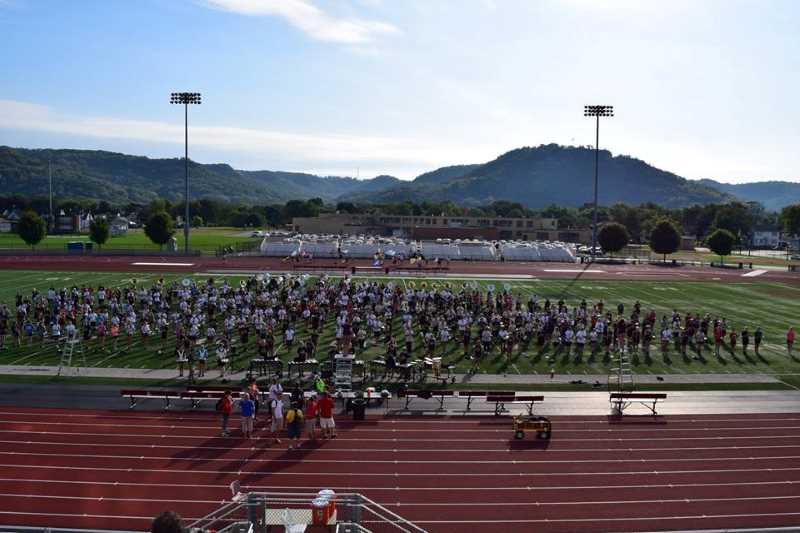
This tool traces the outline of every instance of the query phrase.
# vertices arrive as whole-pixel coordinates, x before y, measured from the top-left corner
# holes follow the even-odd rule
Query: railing
[[[240,241],[217,247],[215,254],[218,257],[223,257],[227,255],[231,255],[247,253],[260,252],[261,240],[251,240],[249,241]]]
[[[219,533],[230,533],[263,532],[272,526],[284,526],[288,532],[293,524],[312,524],[312,501],[317,498],[317,493],[290,493],[251,492],[235,496],[233,500],[223,505],[215,511],[191,524],[190,529],[205,531],[213,530]],[[426,531],[366,497],[357,493],[336,494],[336,514],[329,524],[336,525],[336,531],[343,533],[398,533],[424,533]]]
[[[17,533],[139,533],[139,532],[116,530],[81,529],[50,527],[36,527],[14,526],[6,526],[0,525],[0,532]]]

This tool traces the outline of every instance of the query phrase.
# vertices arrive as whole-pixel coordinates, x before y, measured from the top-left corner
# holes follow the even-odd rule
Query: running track
[[[237,478],[247,490],[315,490],[322,487],[361,492],[431,531],[464,531],[468,524],[479,523],[482,531],[614,531],[785,526],[800,526],[800,414],[744,416],[721,415],[630,418],[615,424],[602,417],[555,417],[553,440],[547,445],[534,440],[513,441],[508,418],[480,417],[371,418],[360,423],[340,419],[340,437],[302,451],[287,452],[283,444],[270,446],[267,441],[218,438],[214,413],[115,412],[4,408],[0,410],[0,524],[146,530],[152,517],[164,509],[173,509],[189,519],[202,517],[229,496],[228,483]]]
[[[657,281],[706,281],[739,282],[765,281],[800,284],[800,273],[783,270],[770,270],[755,278],[741,276],[752,271],[689,266],[674,268],[651,265],[607,265],[603,264],[583,265],[571,263],[480,262],[450,262],[449,275],[459,274],[493,276],[523,275],[543,279],[623,280]],[[197,273],[234,272],[240,271],[245,274],[255,271],[280,271],[291,270],[291,264],[274,257],[240,257],[222,258],[203,256],[184,257],[180,256],[103,256],[26,255],[12,256],[0,256],[0,270],[92,271],[97,272],[159,272],[172,273],[193,272]],[[419,273],[407,265],[396,267],[388,265],[392,271]],[[355,260],[350,264],[362,267],[370,267],[371,260]],[[316,265],[329,265],[331,260],[317,260]]]

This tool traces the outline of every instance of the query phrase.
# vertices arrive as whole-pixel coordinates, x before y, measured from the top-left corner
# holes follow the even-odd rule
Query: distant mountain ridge
[[[781,181],[769,181],[734,184],[723,183],[708,179],[702,179],[699,183],[736,196],[747,201],[756,201],[760,203],[769,211],[778,211],[789,205],[800,203],[800,183]]]
[[[159,196],[174,201],[184,198],[184,163],[182,159],[156,159],[104,151],[53,149],[26,149],[0,146],[0,194],[48,195],[48,162],[52,163],[54,194],[61,198],[89,199],[104,200],[115,203],[146,203]],[[323,177],[304,173],[273,171],[239,171],[226,164],[202,164],[189,160],[190,194],[194,199],[203,197],[250,204],[282,203],[292,199],[305,199],[319,197],[326,201],[332,201],[345,194],[372,192],[400,184],[400,179],[389,176],[360,180],[347,177]]]
[[[550,205],[577,206],[593,201],[594,151],[589,148],[550,144],[512,150],[487,163],[447,166],[420,175],[410,182],[385,175],[361,180],[350,177],[320,176],[306,173],[263,170],[253,171],[238,170],[225,163],[205,164],[190,161],[190,193],[193,198],[205,197],[248,204],[283,203],[292,199],[303,200],[318,197],[329,203],[344,201],[370,203],[439,201],[450,200],[461,205],[484,205],[496,200],[516,201],[533,208]],[[105,200],[114,203],[145,203],[159,196],[174,201],[184,198],[184,163],[182,159],[157,159],[104,151],[54,149],[28,149],[0,146],[0,194],[46,195],[48,191],[47,166],[52,161],[54,194],[60,198]],[[725,202],[735,199],[759,201],[768,209],[777,210],[788,204],[800,202],[800,184],[774,181],[732,185],[709,180],[691,181],[632,157],[600,151],[599,202],[604,205],[620,202],[635,204],[650,202],[669,207]]]
[[[570,147],[551,144],[512,150],[483,165],[467,165],[460,169],[449,167],[419,177],[414,181],[374,193],[355,194],[353,201],[378,203],[406,201],[422,198],[434,201],[450,201],[465,205],[481,205],[497,200],[517,201],[531,208],[539,208],[554,204],[564,206],[577,206],[593,201],[594,150],[582,147]],[[632,204],[651,202],[668,207],[677,207],[731,201],[734,197],[729,194],[656,168],[640,160],[627,156],[613,156],[608,150],[599,153],[599,203],[605,205],[621,202]]]

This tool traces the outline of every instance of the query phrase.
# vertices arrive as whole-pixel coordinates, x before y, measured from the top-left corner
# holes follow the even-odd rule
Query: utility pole
[[[613,106],[605,105],[594,105],[592,106],[584,106],[584,116],[591,116],[596,117],[596,137],[595,156],[594,189],[593,223],[592,232],[592,248],[591,252],[592,262],[595,258],[597,243],[597,235],[598,215],[597,211],[598,205],[598,178],[599,156],[599,117],[614,117]]]

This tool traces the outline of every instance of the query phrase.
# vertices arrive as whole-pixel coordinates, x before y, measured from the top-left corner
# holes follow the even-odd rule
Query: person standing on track
[[[336,436],[335,423],[333,417],[334,401],[330,394],[324,394],[319,402],[320,424],[323,438],[335,438]]]
[[[232,411],[233,401],[230,390],[225,390],[217,405],[217,410],[220,414],[221,418],[221,437],[229,437],[228,426],[229,417]]]
[[[790,327],[786,335],[787,354],[792,357],[793,344],[795,343],[796,333],[793,327]]]
[[[240,410],[242,417],[242,432],[245,439],[250,439],[253,432],[253,422],[255,414],[255,406],[248,393],[242,393],[240,403]]]

